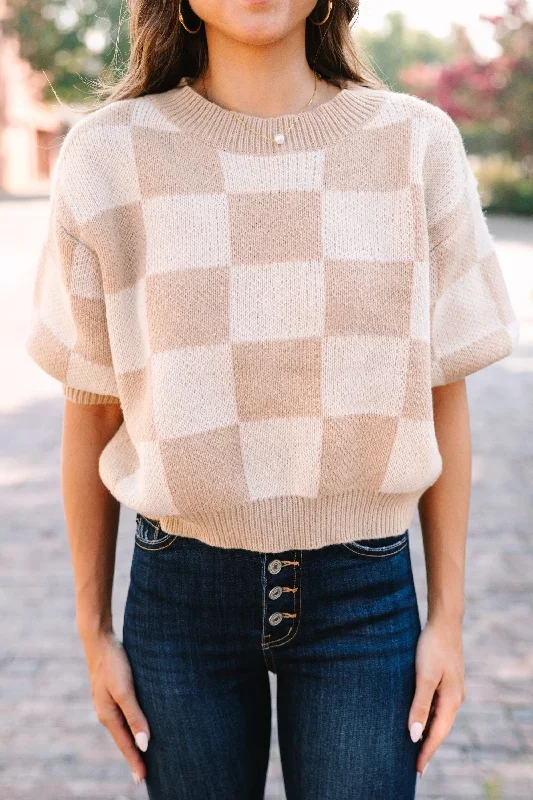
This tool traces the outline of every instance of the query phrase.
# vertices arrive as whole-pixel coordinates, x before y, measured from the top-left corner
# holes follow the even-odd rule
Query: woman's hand
[[[139,784],[146,776],[146,767],[138,749],[146,751],[150,735],[148,724],[135,696],[131,667],[122,644],[111,631],[83,641],[88,667],[93,700],[98,719],[108,730],[130,766],[135,783]]]
[[[417,771],[422,775],[430,759],[449,733],[458,710],[465,697],[464,684],[464,666],[462,642],[462,627],[460,622],[432,620],[427,623],[418,640],[416,658],[416,689],[408,720],[408,726],[414,741],[418,741],[426,727],[431,710],[432,714],[429,726],[425,733],[417,761]]]

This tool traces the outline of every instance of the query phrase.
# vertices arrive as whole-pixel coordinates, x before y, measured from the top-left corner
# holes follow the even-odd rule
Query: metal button
[[[282,562],[278,559],[273,559],[268,565],[268,569],[271,574],[275,574],[279,573],[282,567]]]
[[[273,600],[277,599],[281,596],[282,592],[282,587],[280,586],[275,586],[270,590],[269,594],[269,598],[273,599]]]
[[[269,623],[274,626],[279,624],[282,621],[283,617],[281,613],[280,612],[276,612],[269,616]]]

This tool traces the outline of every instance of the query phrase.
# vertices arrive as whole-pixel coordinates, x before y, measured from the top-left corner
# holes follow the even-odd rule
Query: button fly
[[[271,574],[275,574],[279,573],[282,567],[282,562],[278,559],[273,559],[268,565],[268,569]]]
[[[283,617],[281,613],[280,612],[276,612],[269,616],[269,623],[274,626],[279,624],[282,621]]]
[[[277,599],[281,596],[282,592],[282,587],[280,586],[275,586],[270,590],[269,594],[269,598],[273,599],[273,600]]]

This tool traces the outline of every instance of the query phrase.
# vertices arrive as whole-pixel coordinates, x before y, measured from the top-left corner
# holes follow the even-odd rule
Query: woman
[[[66,396],[62,452],[62,489],[75,578],[78,628],[84,644],[97,714],[153,800],[262,798],[271,736],[268,670],[277,673],[279,742],[287,800],[397,800],[414,797],[416,780],[448,733],[464,695],[461,635],[471,453],[465,377],[511,353],[518,329],[459,131],[447,113],[416,97],[388,90],[362,68],[350,44],[349,26],[359,3],[195,0],[191,7],[134,0],[131,10],[132,55],[128,71],[103,106],[75,125],[65,139],[54,175],[49,233],[39,266],[28,351],[41,367],[62,382]],[[113,632],[111,593],[120,502],[138,512],[122,646]],[[411,569],[408,528],[419,507],[428,574],[428,620],[421,631]]]

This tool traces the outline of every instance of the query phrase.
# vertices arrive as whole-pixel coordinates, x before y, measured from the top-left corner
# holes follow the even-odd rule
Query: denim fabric
[[[271,704],[268,670],[277,674],[277,706],[279,745],[287,800],[413,800],[416,780],[415,760],[421,743],[413,744],[406,724],[415,686],[415,647],[421,629],[411,567],[408,530],[399,536],[331,545],[318,549],[267,553],[215,547],[195,539],[164,534],[156,523],[138,514],[123,639],[132,666],[137,696],[151,727],[151,739],[146,755],[148,793],[151,800],[259,800],[263,799],[271,730]]]

